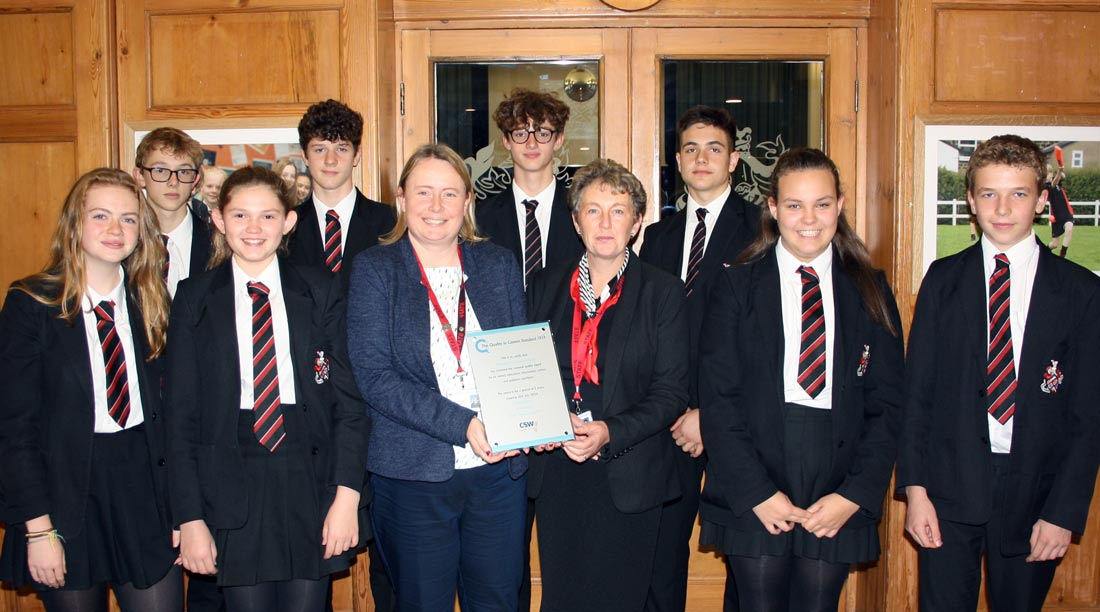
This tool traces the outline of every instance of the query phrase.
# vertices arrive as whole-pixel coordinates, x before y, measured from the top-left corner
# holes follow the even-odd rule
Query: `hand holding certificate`
[[[574,439],[574,435],[548,322],[471,333],[467,336],[472,343],[469,359],[479,395],[481,415],[493,453]]]

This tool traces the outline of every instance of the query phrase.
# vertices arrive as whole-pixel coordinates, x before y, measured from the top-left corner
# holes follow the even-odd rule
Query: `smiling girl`
[[[347,568],[357,546],[365,541],[365,495],[366,410],[350,378],[346,355],[343,296],[339,282],[321,269],[293,266],[278,256],[296,220],[292,190],[271,170],[249,166],[235,171],[224,184],[212,219],[217,229],[210,271],[181,283],[172,308],[167,390],[172,426],[172,509],[181,531],[180,560],[192,572],[217,575],[229,611],[309,611],[322,609],[331,574]]]
[[[882,273],[871,267],[869,254],[843,216],[844,199],[836,166],[823,152],[812,149],[792,149],[779,158],[772,176],[772,193],[762,211],[760,232],[734,265],[717,278],[705,323],[700,356],[701,431],[709,454],[708,476],[701,500],[702,542],[723,551],[735,581],[742,610],[815,612],[835,609],[850,565],[875,560],[880,552],[877,527],[895,456],[894,420],[900,405],[903,359],[899,317],[893,295]]]
[[[161,274],[163,248],[154,216],[133,179],[119,170],[101,168],[80,176],[66,199],[52,240],[50,259],[43,271],[11,285],[0,319],[0,482],[5,499],[1,519],[8,525],[0,558],[0,579],[39,590],[47,611],[106,610],[108,583],[112,587],[123,611],[179,611],[182,606],[182,579],[175,558],[165,496],[164,420],[160,415],[160,365],[156,359],[164,350],[168,295]]]

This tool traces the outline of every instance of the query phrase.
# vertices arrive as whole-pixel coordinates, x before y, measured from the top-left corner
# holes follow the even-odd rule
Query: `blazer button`
[[[984,445],[988,445],[989,443],[989,441],[987,437],[984,436],[980,438],[981,443]]]
[[[311,452],[312,455],[318,455],[319,453],[319,448],[317,447],[312,447]]]
[[[843,448],[845,444],[845,442],[844,440],[840,440],[838,444],[838,448]]]
[[[978,395],[983,398],[987,396],[986,395],[987,392],[985,388],[983,388],[979,390]]]
[[[152,412],[150,416],[151,420],[156,420],[157,418],[157,414],[156,412]]]
[[[162,467],[166,465],[166,461],[164,458],[160,458],[157,463],[158,467]]]

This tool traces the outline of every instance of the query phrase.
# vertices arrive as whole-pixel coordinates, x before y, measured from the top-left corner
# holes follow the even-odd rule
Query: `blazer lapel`
[[[363,194],[356,189],[356,200],[353,212],[345,230],[348,234],[344,249],[344,253],[357,253],[365,248],[363,244],[367,239],[370,233],[369,202]],[[349,260],[344,263],[351,264]],[[345,269],[350,266],[344,265]]]
[[[308,200],[296,208],[297,222],[295,230],[297,242],[301,244],[300,251],[308,256],[308,262],[312,264],[319,264],[324,261],[323,248],[316,213],[317,204],[311,194]]]
[[[219,348],[218,352],[221,356],[226,369],[224,380],[233,382],[234,390],[230,392],[233,399],[233,411],[225,411],[227,416],[232,416],[231,424],[235,427],[240,397],[240,385],[241,375],[238,355],[237,334],[235,316],[235,304],[232,265],[229,261],[217,268],[216,276],[211,283],[209,294],[204,302],[203,311],[197,315],[201,320],[209,316],[209,328]],[[218,420],[223,426],[224,422]]]
[[[658,254],[660,267],[679,277],[683,266],[683,251],[684,243],[687,239],[685,235],[686,227],[686,208],[672,215],[668,231],[673,239],[666,243],[664,251]]]
[[[985,288],[987,283],[983,262],[983,255],[980,241],[965,252],[963,271],[956,288],[964,317],[966,332],[969,336],[967,346],[974,347],[976,354],[974,355],[979,385],[984,385],[988,340],[987,334],[988,322],[988,314],[987,297]]]
[[[71,372],[79,382],[80,387],[84,392],[91,403],[94,399],[94,390],[91,377],[91,365],[82,310],[75,316],[71,325],[62,319],[54,318],[60,309],[50,307],[51,323],[55,326],[66,355],[73,365]]]
[[[310,293],[310,288],[301,277],[285,259],[279,259],[279,265],[284,304],[287,312],[287,325],[289,332],[292,358],[296,364],[295,381],[299,399],[305,383],[297,378],[297,373],[307,371],[306,367],[297,361],[311,358],[309,352],[312,345],[312,333],[311,308],[313,303]]]
[[[782,297],[778,265],[774,248],[769,250],[763,258],[755,264],[757,276],[756,295],[762,298],[756,302],[756,310],[761,326],[761,337],[772,339],[761,347],[765,362],[772,364],[771,370],[774,374],[773,384],[777,405],[781,406],[786,402],[783,385],[784,331],[782,320]],[[777,413],[777,426],[781,426],[782,413]]]
[[[434,367],[431,361],[430,348],[430,331],[429,306],[426,288],[422,286],[419,265],[411,244],[407,236],[399,242],[403,268],[395,272],[403,277],[397,280],[399,296],[395,306],[404,309],[402,313],[396,316],[399,321],[398,325],[410,329],[412,333],[396,336],[408,338],[411,344],[408,349],[400,352],[413,361],[409,371],[420,373],[425,376],[431,376],[430,384],[435,386]]]
[[[135,351],[134,360],[137,363],[129,364],[138,377],[140,391],[143,408],[148,409],[152,404],[150,398],[152,393],[161,394],[161,381],[158,375],[155,380],[150,380],[146,359],[150,353],[150,349],[145,331],[143,316],[130,292],[126,290],[127,308],[132,340]],[[199,231],[200,226],[196,225],[195,231]]]
[[[697,281],[705,284],[721,267],[727,248],[735,233],[735,229],[740,223],[741,208],[734,200],[737,195],[731,192],[715,224],[708,242],[701,265],[700,276]]]
[[[604,357],[604,367],[600,374],[604,395],[603,404],[605,411],[616,405],[615,396],[619,386],[618,380],[625,351],[629,341],[633,324],[634,313],[638,305],[641,289],[639,285],[641,281],[640,264],[637,257],[631,257],[623,278],[622,294],[617,302],[610,332],[608,344],[609,353]]]
[[[1024,390],[1023,384],[1031,387],[1034,375],[1041,374],[1050,363],[1052,354],[1051,343],[1062,340],[1064,324],[1057,314],[1065,310],[1062,279],[1054,261],[1056,256],[1040,242],[1036,274],[1032,287],[1024,336],[1020,346],[1015,349],[1021,351],[1017,380],[1019,385],[1018,394]],[[1017,402],[1017,410],[1015,419],[1021,416],[1028,417],[1020,411],[1021,406],[1027,406],[1028,402]]]
[[[834,322],[834,337],[832,341],[832,364],[827,364],[832,370],[832,405],[834,410],[843,410],[847,403],[841,395],[859,347],[854,346],[862,301],[858,291],[843,269],[841,260],[834,250],[832,270]],[[839,428],[834,428],[834,432],[839,432]]]

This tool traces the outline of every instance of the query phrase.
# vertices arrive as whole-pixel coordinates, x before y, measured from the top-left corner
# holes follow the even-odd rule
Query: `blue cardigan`
[[[370,248],[356,256],[350,280],[347,321],[348,345],[352,370],[357,383],[370,408],[372,423],[368,452],[368,471],[386,477],[407,480],[438,482],[450,479],[454,470],[454,446],[465,445],[467,428],[474,412],[440,395],[430,355],[429,299],[408,237],[393,244]],[[510,251],[489,243],[461,243],[468,299],[483,330],[526,324],[525,301],[519,267]],[[518,478],[527,470],[525,455],[508,460],[511,477]]]

